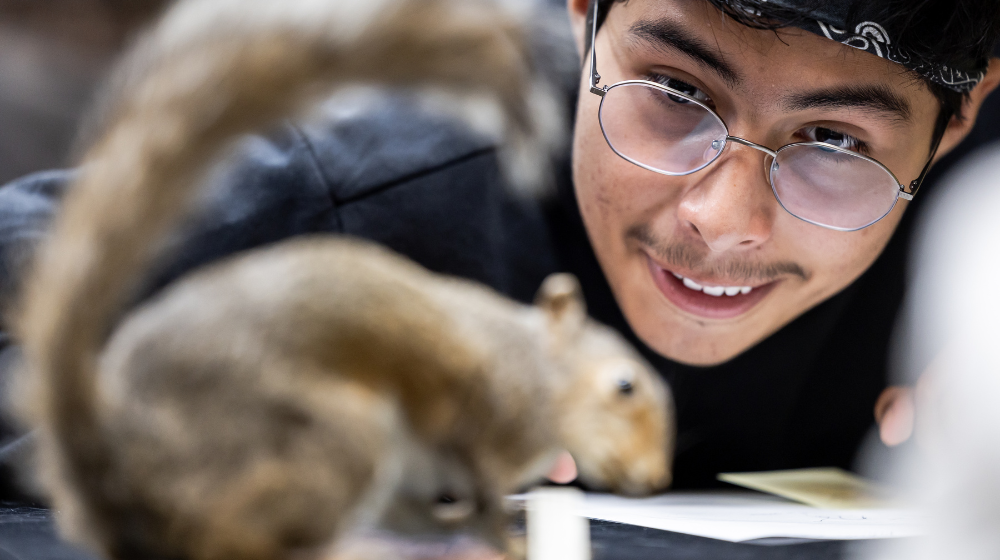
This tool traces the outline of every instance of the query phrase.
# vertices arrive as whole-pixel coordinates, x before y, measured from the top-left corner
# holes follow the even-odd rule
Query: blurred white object
[[[590,547],[589,521],[581,515],[584,505],[584,495],[580,490],[573,488],[539,488],[528,494],[527,509],[527,560],[591,560]]]
[[[648,498],[627,498],[603,494],[588,494],[583,512],[586,517],[735,542],[763,539],[822,539],[844,540],[910,537],[920,534],[923,525],[918,512],[905,509],[885,508],[869,509],[823,509],[792,502],[783,498],[766,494],[739,490],[735,491],[691,492],[676,491]]]
[[[985,149],[938,187],[929,218],[920,226],[915,271],[902,342],[901,363],[910,376],[920,375],[930,363],[917,395],[917,451],[899,471],[899,476],[908,478],[913,496],[928,512],[928,538],[886,552],[887,558],[926,559],[957,558],[968,560],[1000,559],[1000,291],[991,287],[1000,277],[1000,147]]]

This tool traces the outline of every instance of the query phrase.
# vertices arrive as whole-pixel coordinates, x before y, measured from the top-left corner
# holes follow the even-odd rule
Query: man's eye
[[[683,81],[662,75],[650,74],[646,79],[683,93],[696,100],[709,105],[713,99],[696,87]],[[690,101],[681,97],[670,96],[673,101],[680,103],[689,103]]]
[[[830,129],[822,127],[807,127],[802,129],[801,133],[808,142],[819,142],[854,151],[859,151],[864,152],[866,145],[855,137]]]

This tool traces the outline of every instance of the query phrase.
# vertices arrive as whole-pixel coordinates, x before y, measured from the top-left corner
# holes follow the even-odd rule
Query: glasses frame
[[[952,115],[950,111],[942,107],[933,138],[931,154],[920,174],[909,186],[910,192],[906,192],[906,187],[888,167],[874,159],[850,150],[822,142],[804,142],[787,144],[776,151],[743,138],[730,135],[728,127],[719,115],[707,105],[685,93],[649,80],[629,79],[609,85],[599,86],[601,77],[597,70],[596,53],[596,39],[598,27],[598,0],[591,0],[588,16],[591,32],[589,37],[590,65],[589,88],[591,93],[602,97],[598,112],[598,121],[608,146],[620,157],[644,169],[666,176],[683,176],[697,173],[715,162],[722,154],[730,141],[758,150],[773,158],[766,174],[776,200],[787,213],[802,221],[832,230],[847,232],[857,231],[869,227],[891,213],[900,198],[909,201],[913,200],[931,166],[944,134],[945,126]],[[682,98],[703,108],[719,122],[726,134],[721,147],[710,160],[693,170],[680,173],[665,171],[640,162],[621,153],[608,138],[601,115],[606,94],[615,87],[639,85],[660,90],[670,95]],[[860,227],[846,228],[824,224],[796,215],[787,208],[778,196],[773,177],[777,156],[784,150],[801,146],[818,147],[828,151],[837,151],[875,164],[890,176],[897,187],[893,203],[883,215]]]

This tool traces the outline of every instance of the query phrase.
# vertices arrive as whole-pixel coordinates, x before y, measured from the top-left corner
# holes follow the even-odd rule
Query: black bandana
[[[930,64],[913,56],[894,42],[892,33],[878,22],[866,17],[866,7],[872,5],[862,2],[856,4],[861,6],[853,15],[852,21],[848,21],[848,9],[852,2],[835,2],[831,1],[822,7],[810,10],[809,19],[795,24],[800,28],[902,65],[936,83],[957,92],[969,92],[986,76],[987,62],[979,68],[961,69],[951,68],[947,66]],[[794,10],[801,5],[793,0],[770,0],[774,5]]]

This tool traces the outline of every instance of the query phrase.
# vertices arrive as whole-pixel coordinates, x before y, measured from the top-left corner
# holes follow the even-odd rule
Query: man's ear
[[[582,329],[587,317],[586,312],[586,307],[579,282],[575,276],[565,273],[557,273],[549,276],[544,280],[536,296],[535,303],[546,315],[550,329],[557,339],[564,342],[573,338]]]
[[[586,20],[590,2],[589,0],[567,0],[567,7],[573,35],[576,46],[581,60],[586,60],[586,53],[583,52],[587,30]]]
[[[956,147],[969,133],[975,124],[981,108],[986,99],[1000,84],[1000,58],[992,58],[985,78],[970,92],[969,97],[963,106],[962,119],[952,118],[942,139],[941,144],[935,159],[939,159]]]

